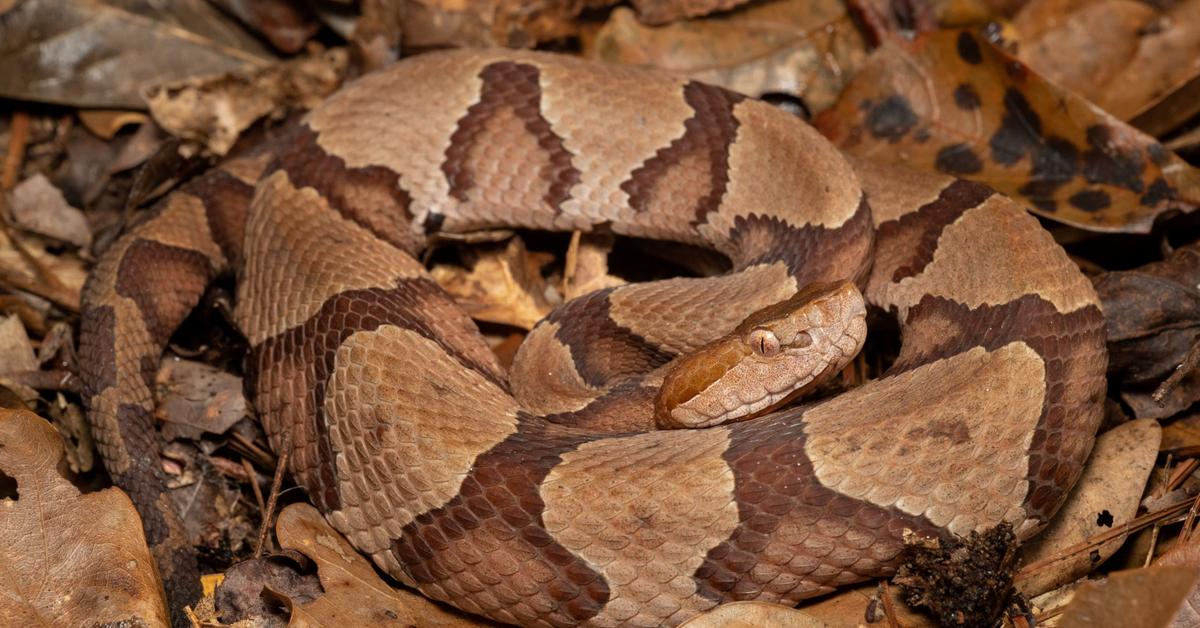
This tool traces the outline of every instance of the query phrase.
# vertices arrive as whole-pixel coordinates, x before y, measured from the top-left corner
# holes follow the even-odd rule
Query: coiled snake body
[[[1080,473],[1099,421],[1105,365],[1103,321],[1092,287],[1039,225],[1010,201],[975,183],[851,164],[803,122],[771,106],[724,90],[645,71],[535,53],[460,50],[422,55],[356,81],[271,141],[186,185],[102,256],[86,288],[81,347],[86,400],[106,466],[139,507],[173,604],[195,593],[195,562],[158,477],[151,384],[161,349],[215,275],[237,272],[236,320],[252,346],[248,363],[255,403],[274,448],[291,433],[291,471],[331,523],[392,577],[432,597],[499,621],[533,625],[672,625],[725,600],[749,599],[791,602],[894,570],[904,529],[930,535],[963,534],[1008,520],[1026,538],[1051,517]],[[856,281],[870,303],[897,315],[903,334],[899,359],[883,377],[823,402],[702,429],[653,430],[654,393],[664,365],[733,331],[748,316],[817,282]],[[636,284],[594,293],[565,305],[531,332],[509,379],[473,325],[414,259],[434,236],[505,227],[597,231],[699,244],[728,256],[733,268],[726,276]],[[775,385],[760,376],[746,376],[742,404],[751,411]],[[857,344],[831,335],[828,346],[856,352]]]

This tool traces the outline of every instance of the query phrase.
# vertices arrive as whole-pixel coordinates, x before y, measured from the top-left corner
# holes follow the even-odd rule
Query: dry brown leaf
[[[83,262],[77,255],[66,253],[56,255],[47,251],[45,245],[33,238],[0,230],[0,285],[22,290],[50,300],[73,311],[78,311],[81,290],[88,273]]]
[[[1155,462],[1161,440],[1161,429],[1155,420],[1141,419],[1120,425],[1099,437],[1079,481],[1046,530],[1024,547],[1023,563],[1032,564],[1059,555],[1064,550],[1134,519],[1148,479]],[[1118,537],[1089,550],[1055,562],[1048,568],[1018,575],[1017,586],[1026,595],[1033,596],[1049,591],[1085,575],[1114,553],[1125,542],[1125,537]]]
[[[16,480],[17,499],[0,499],[0,581],[5,582],[6,595],[0,596],[0,616],[8,626],[60,625],[87,626],[123,622],[133,625],[161,626],[168,622],[159,579],[141,529],[141,521],[129,498],[116,487],[83,495],[57,471],[63,452],[61,440],[49,423],[29,412],[0,410],[0,474]]]
[[[1032,210],[1048,218],[1096,231],[1148,232],[1156,217],[1168,208],[1193,209],[1200,200],[1200,172],[1156,142],[1074,94],[1050,83],[1002,50],[972,32],[947,30],[925,35],[910,43],[893,37],[881,44],[836,104],[816,119],[817,127],[844,150],[869,160],[886,161],[981,181],[1029,205]]]
[[[754,628],[760,626],[770,626],[782,628],[831,628],[831,625],[814,618],[803,611],[786,606],[764,602],[750,601],[743,601],[722,604],[683,623],[679,628]]]
[[[37,370],[40,367],[24,327],[19,317],[15,315],[0,318],[0,374]]]
[[[10,209],[14,223],[23,229],[80,247],[87,247],[91,242],[92,236],[90,227],[83,213],[68,203],[60,190],[56,187],[42,174],[37,174],[18,184],[11,192]]]
[[[659,25],[687,18],[695,18],[719,11],[725,11],[749,2],[751,0],[633,0],[632,3],[636,9],[641,22],[651,25]]]
[[[204,0],[173,0],[170,4],[132,0],[23,0],[6,12],[0,23],[0,96],[28,100],[91,107],[144,109],[140,93],[145,87],[195,76],[212,75],[264,66],[272,57],[264,45]]]
[[[611,234],[602,234],[574,232],[566,256],[562,290],[563,300],[567,301],[597,290],[622,285],[626,282],[622,279],[608,273],[608,256],[612,250],[615,240]]]
[[[158,401],[154,414],[163,422],[163,437],[168,440],[183,438],[196,439],[204,432],[221,435],[240,419],[249,415],[248,404],[244,395],[242,378],[200,362],[168,357],[162,360],[156,378],[156,394]]]
[[[775,0],[707,18],[691,20],[657,28],[641,25],[630,9],[616,8],[603,28],[583,51],[586,57],[612,63],[652,66],[756,97],[771,94],[786,94],[802,99],[812,114],[833,106],[843,88],[866,59],[865,42],[840,0]]]
[[[317,510],[308,504],[293,504],[280,513],[276,528],[278,540],[283,548],[299,551],[316,563],[324,594],[314,601],[304,604],[292,604],[292,617],[289,625],[298,628],[321,626],[332,628],[346,628],[350,626],[419,626],[433,628],[467,628],[492,625],[441,606],[414,592],[390,587],[380,579],[371,565],[339,534],[328,525]]]
[[[585,5],[581,2],[558,0],[404,0],[403,44],[407,48],[426,48],[446,46],[532,48],[537,42],[565,38],[577,33],[579,25],[575,18]]]
[[[1200,577],[1200,572],[1190,567],[1168,566],[1155,566],[1147,568],[1118,572],[1101,581],[1090,582],[1080,587],[1061,617],[1058,628],[1165,628],[1170,627],[1177,612]]]
[[[1148,25],[1159,17],[1159,12],[1149,5],[1133,0],[1038,0],[1027,5],[1012,21],[1020,42],[1019,53],[1021,60],[1050,80],[1072,90],[1123,119],[1129,119],[1110,110],[1105,101],[1111,94],[1128,91],[1126,87],[1116,90],[1112,82],[1132,60],[1137,53],[1141,36]]]
[[[241,132],[261,117],[289,108],[312,108],[339,86],[348,63],[348,55],[344,49],[333,49],[266,67],[253,73],[233,73],[211,78],[200,78],[153,88],[147,91],[146,100],[155,121],[172,134],[203,145],[214,154],[223,155],[233,146]]]
[[[830,626],[883,626],[879,622],[885,617],[884,605],[880,599],[880,588],[877,584],[871,583],[840,591],[815,603],[803,605],[800,610]],[[905,628],[933,628],[934,624],[928,616],[913,611],[901,601],[900,587],[889,587],[888,592],[896,620]],[[872,623],[867,623],[868,617]]]
[[[527,252],[522,239],[513,237],[504,249],[488,249],[480,254],[472,269],[468,271],[458,266],[436,265],[431,272],[433,277],[473,319],[513,326],[528,330],[560,303],[561,299],[542,277],[540,268],[553,259],[552,255]]]
[[[1170,452],[1183,448],[1195,448],[1194,451],[1200,451],[1200,414],[1191,414],[1172,421],[1163,427],[1162,438],[1160,449],[1164,452]]]
[[[77,117],[87,130],[103,140],[112,140],[123,127],[133,125],[141,126],[149,120],[145,113],[120,109],[84,109],[76,112]]]
[[[1155,566],[1177,566],[1191,569],[1200,573],[1200,544],[1196,543],[1193,538],[1186,541],[1181,541],[1153,562]],[[1196,583],[1180,606],[1171,624],[1171,628],[1188,628],[1200,625],[1200,583]]]
[[[1188,94],[1179,92],[1200,75],[1200,0],[1187,0],[1168,4],[1169,9],[1163,12],[1146,3],[1129,0],[1040,0],[1029,4],[1014,18],[1013,25],[1021,41],[1020,55],[1023,60],[1049,78],[1087,98],[1119,119],[1126,120],[1153,135],[1161,135],[1200,110],[1200,102],[1196,97],[1200,82]]]

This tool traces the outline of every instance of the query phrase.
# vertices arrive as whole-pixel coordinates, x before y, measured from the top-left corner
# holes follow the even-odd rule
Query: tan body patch
[[[894,306],[904,312],[926,295],[942,296],[972,307],[984,304],[997,305],[1015,300],[1026,294],[1035,294],[1053,303],[1060,313],[1066,314],[1098,302],[1094,289],[1047,232],[1030,216],[1019,210],[1011,200],[995,194],[976,208],[970,209],[943,231],[932,260],[920,275],[903,279],[900,283],[868,287],[884,306]]]
[[[887,508],[893,507],[912,515],[921,515],[959,535],[1004,521],[1019,522],[1024,518],[1023,504],[1027,489],[1028,450],[1043,404],[1045,370],[1039,355],[1019,341],[988,353],[979,347],[892,377],[872,382],[819,406],[804,415],[808,437],[806,449],[820,483],[838,492]]]
[[[546,505],[543,518],[552,537],[585,560],[603,575],[611,591],[609,601],[592,623],[599,626],[631,625],[650,626],[671,623],[714,605],[713,601],[697,595],[697,585],[691,575],[702,563],[708,551],[724,541],[738,524],[738,510],[734,495],[734,475],[721,456],[728,444],[728,432],[718,429],[671,434],[661,432],[595,441],[567,454],[541,484],[540,493]]]
[[[412,331],[384,325],[373,332],[358,332],[341,343],[327,387],[325,402],[342,503],[341,509],[330,513],[330,521],[362,551],[374,555],[385,551],[416,516],[444,505],[459,493],[460,485],[476,457],[515,432],[517,405],[504,391],[475,371],[466,370],[437,344]],[[453,390],[442,384],[442,380],[455,380]],[[488,420],[470,421],[467,417],[485,415]]]

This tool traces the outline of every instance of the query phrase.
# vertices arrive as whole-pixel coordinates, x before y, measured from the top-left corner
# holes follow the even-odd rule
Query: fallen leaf
[[[801,99],[810,113],[821,112],[834,104],[843,88],[866,59],[866,43],[840,0],[776,0],[745,7],[729,13],[658,27],[643,26],[628,8],[617,8],[583,52],[586,57],[612,63],[651,66],[756,97],[782,94]]]
[[[0,374],[37,370],[39,365],[23,324],[18,316],[13,315],[0,318]]]
[[[479,0],[468,2],[461,0],[404,0],[403,39],[405,48],[427,48],[453,46],[472,47],[499,46],[513,48],[531,48],[538,42],[565,38],[577,34],[578,25],[574,18],[586,5],[582,2],[565,2],[561,0]]]
[[[1161,19],[1151,26],[1142,40],[1137,53],[1124,70],[1109,83],[1113,86],[1102,106],[1119,118],[1132,119],[1134,124],[1153,134],[1165,132],[1172,126],[1168,123],[1151,123],[1155,117],[1154,110],[1169,100],[1186,85],[1191,85],[1194,91],[1183,97],[1191,102],[1179,104],[1188,108],[1176,113],[1188,116],[1200,111],[1200,99],[1196,98],[1197,78],[1200,74],[1200,0],[1182,0],[1171,4]]]
[[[1087,583],[1079,588],[1061,616],[1058,628],[1165,628],[1172,625],[1173,619],[1200,576],[1194,568],[1173,566],[1153,566],[1148,568],[1131,570],[1114,573],[1104,580]]]
[[[567,301],[597,290],[622,285],[626,282],[622,279],[608,273],[608,265],[607,260],[616,239],[610,234],[602,234],[574,232],[565,257],[562,287],[563,300]]]
[[[129,0],[23,0],[6,12],[0,22],[0,97],[91,107],[144,109],[140,91],[146,87],[196,76],[213,75],[265,66],[272,57],[267,49],[220,11],[203,0],[176,0],[167,4]]]
[[[61,440],[49,423],[31,413],[22,411],[0,411],[0,475],[15,480],[16,498],[0,498],[0,570],[7,594],[0,597],[0,615],[9,626],[118,624],[158,626],[168,624],[159,578],[141,530],[141,521],[129,498],[116,487],[83,495],[56,470],[63,453]]]
[[[649,25],[659,25],[687,18],[695,18],[719,11],[725,11],[749,2],[751,0],[633,0],[632,3],[637,11],[640,21]]]
[[[1163,427],[1160,451],[1169,452],[1183,448],[1190,448],[1194,451],[1200,451],[1200,414],[1192,414],[1172,421]]]
[[[419,626],[433,628],[466,628],[491,625],[451,609],[445,608],[414,592],[390,587],[381,580],[367,560],[357,553],[344,538],[330,527],[315,508],[307,504],[292,504],[280,513],[276,527],[277,536],[282,547],[300,552],[315,562],[324,594],[308,603],[291,602],[292,617],[289,625],[298,628],[312,626],[344,627],[349,626]]]
[[[759,626],[773,626],[781,628],[830,628],[831,625],[817,619],[800,610],[777,604],[753,601],[740,601],[720,605],[681,624],[679,628],[753,628]]]
[[[481,253],[469,272],[457,266],[441,264],[434,267],[431,272],[433,277],[473,319],[508,325],[529,330],[562,301],[541,275],[541,268],[554,258],[550,255],[527,252],[522,239],[513,237],[504,249],[488,249]]]
[[[91,242],[91,231],[86,218],[80,210],[68,204],[61,191],[42,175],[38,174],[21,182],[12,190],[10,208],[13,220],[17,226],[29,231],[80,247],[87,247]]]
[[[119,109],[85,109],[77,111],[77,116],[89,132],[105,140],[112,140],[123,127],[131,125],[139,126],[148,121],[148,117],[142,112]]]
[[[65,254],[55,255],[47,251],[44,244],[31,238],[0,230],[0,285],[25,291],[50,300],[73,311],[78,311],[80,295],[87,273],[82,260],[77,255]]]
[[[289,54],[299,52],[305,44],[320,29],[320,24],[308,10],[306,4],[291,2],[287,0],[209,0],[228,12],[249,28],[265,37],[276,49]]]
[[[259,624],[285,626],[288,618],[286,610],[279,608],[263,595],[264,588],[283,595],[292,600],[292,604],[305,604],[317,599],[324,593],[315,573],[311,573],[311,562],[303,555],[291,550],[281,555],[243,561],[228,568],[214,594],[214,606],[218,618],[225,624],[246,620]]]
[[[244,395],[242,378],[200,362],[167,357],[162,360],[156,378],[157,405],[154,413],[162,422],[163,437],[168,441],[180,438],[198,439],[202,433],[222,434],[243,417],[249,416],[248,404]]]
[[[1086,229],[1100,231],[1147,232],[1160,212],[1175,207],[1190,211],[1200,199],[1200,173],[1155,141],[1074,94],[1051,83],[1001,49],[968,30],[946,30],[922,36],[910,43],[891,37],[880,46],[844,93],[836,106],[817,117],[816,125],[824,134],[849,153],[869,160],[895,162],[925,171],[935,171],[980,181],[1027,204],[1037,214]]]
[[[1025,545],[1023,552],[1023,563],[1030,565],[1061,555],[1064,550],[1130,521],[1136,516],[1139,504],[1158,453],[1162,430],[1156,421],[1143,419],[1123,424],[1101,435],[1097,440],[1082,475],[1064,504],[1045,530]],[[1049,591],[1089,573],[1122,546],[1126,537],[1118,537],[1086,551],[1054,561],[1051,566],[1031,572],[1022,571],[1017,577],[1017,586],[1025,595],[1034,596]]]
[[[880,586],[872,583],[858,586],[854,588],[840,590],[835,594],[822,598],[814,603],[804,604],[800,609],[810,616],[830,626],[859,626],[865,623],[872,624],[882,621],[886,618]],[[899,587],[887,587],[892,609],[898,622],[907,628],[933,628],[934,624],[928,616],[920,614],[912,610],[901,600]]]
[[[1124,400],[1139,418],[1167,418],[1187,408],[1200,398],[1200,373],[1183,373],[1183,378],[1168,390],[1160,403],[1153,396],[1154,389],[1183,363],[1200,336],[1200,246],[1189,244],[1175,250],[1162,261],[1153,262],[1131,270],[1103,273],[1093,280],[1105,312],[1109,358],[1109,374]]]
[[[1013,26],[1019,37],[1019,56],[1021,60],[1050,80],[1072,90],[1111,112],[1105,101],[1108,94],[1115,93],[1112,82],[1131,61],[1137,52],[1141,37],[1147,26],[1160,16],[1152,6],[1132,0],[1103,0],[1083,3],[1078,0],[1040,0],[1027,4],[1013,20]]]
[[[1175,566],[1187,568],[1200,574],[1200,545],[1190,539],[1178,543],[1153,562],[1155,566]],[[1192,589],[1180,604],[1176,614],[1170,624],[1171,628],[1187,628],[1200,625],[1200,581],[1192,586]]]
[[[332,49],[328,51],[290,60],[249,73],[232,73],[212,78],[193,79],[180,83],[157,86],[146,91],[146,100],[155,121],[172,134],[203,145],[215,155],[224,155],[233,146],[241,132],[261,117],[288,108],[312,108],[339,86],[348,63],[348,56],[344,49]]]

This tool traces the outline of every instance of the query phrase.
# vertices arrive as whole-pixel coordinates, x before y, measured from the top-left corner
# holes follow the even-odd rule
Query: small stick
[[[896,616],[896,612],[890,594],[888,582],[885,580],[881,582],[884,614],[888,624],[888,628],[901,628]]]
[[[1077,554],[1102,544],[1110,540],[1136,531],[1187,511],[1193,506],[1193,500],[1184,500],[1152,513],[1148,513],[1074,545],[1066,548],[1054,555],[1026,566],[1020,570],[1015,579],[1019,581],[1039,572],[1060,561],[1065,560]]]
[[[266,509],[263,513],[263,517],[253,557],[259,558],[267,539],[267,533],[277,502],[292,443],[292,434],[290,429],[285,432],[278,459]]]
[[[1165,405],[1165,398],[1185,377],[1195,371],[1200,364],[1200,342],[1196,342],[1191,347],[1188,353],[1172,374],[1158,386],[1152,395],[1152,399],[1161,407]]]
[[[30,123],[30,117],[25,111],[18,111],[14,112],[11,119],[10,136],[5,158],[3,171],[0,175],[0,190],[8,191],[15,186],[24,159]]]
[[[250,483],[259,509],[261,514],[266,512],[266,507],[263,495],[257,479],[257,475],[249,461],[245,458],[242,458],[241,463],[248,477]]]

